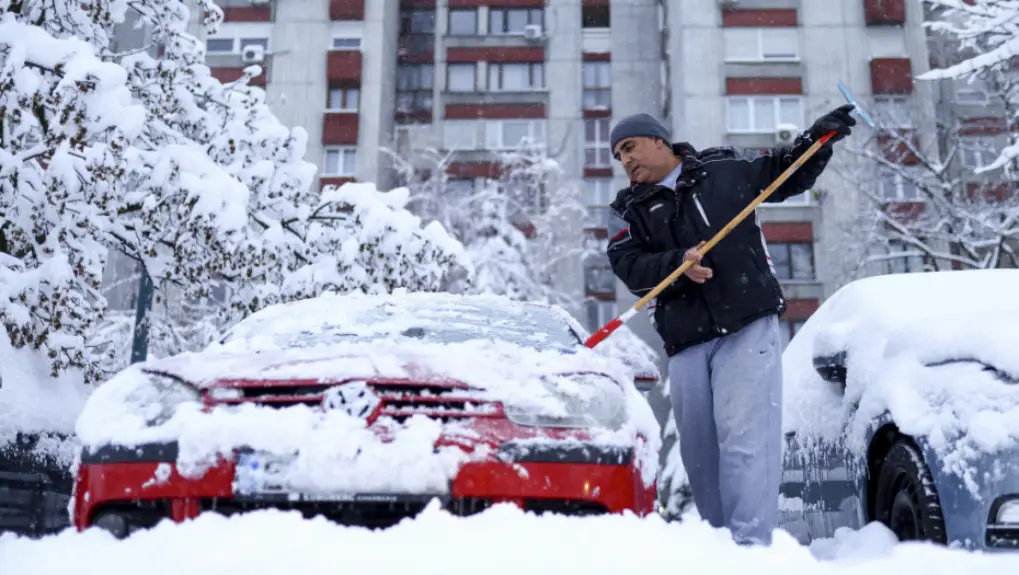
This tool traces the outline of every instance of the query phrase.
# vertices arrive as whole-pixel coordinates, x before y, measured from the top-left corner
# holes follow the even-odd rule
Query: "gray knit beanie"
[[[615,147],[622,139],[633,137],[648,137],[659,138],[668,143],[670,142],[670,134],[667,128],[655,118],[645,113],[640,113],[628,116],[620,120],[612,129],[610,135],[610,151],[614,154]]]

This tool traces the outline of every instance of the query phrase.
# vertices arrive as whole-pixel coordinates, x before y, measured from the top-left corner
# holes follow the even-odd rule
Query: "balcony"
[[[358,140],[359,117],[357,112],[326,112],[323,118],[323,128],[322,143],[325,145],[356,145]]]
[[[329,52],[327,56],[327,78],[330,83],[360,83],[362,72],[362,55],[360,51],[350,50],[335,50]]]
[[[365,0],[330,0],[329,4],[330,20],[334,21],[349,20],[364,20]]]
[[[906,21],[906,0],[864,0],[865,23],[869,26],[894,25],[903,25]]]
[[[611,49],[610,28],[586,28],[583,30],[582,45],[582,51],[585,53],[610,53]]]
[[[400,36],[398,40],[398,58],[400,62],[409,63],[427,63],[434,62],[435,42],[435,38],[434,34],[410,34]]]

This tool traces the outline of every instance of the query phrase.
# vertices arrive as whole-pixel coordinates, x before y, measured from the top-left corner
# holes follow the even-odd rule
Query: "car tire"
[[[882,461],[879,469],[875,497],[875,519],[890,529],[900,541],[926,541],[945,544],[947,540],[942,506],[931,474],[919,449],[907,439],[898,439],[892,445]]]

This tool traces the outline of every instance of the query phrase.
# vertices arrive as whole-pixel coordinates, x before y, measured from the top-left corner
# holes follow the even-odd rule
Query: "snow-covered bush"
[[[234,318],[274,302],[334,290],[436,289],[460,255],[460,246],[436,226],[424,229],[397,201],[379,196],[372,187],[354,186],[319,194],[310,190],[316,168],[304,160],[307,132],[282,126],[265,105],[265,92],[246,83],[262,71],[253,66],[240,81],[222,85],[204,64],[204,45],[185,31],[190,13],[182,0],[139,0],[135,2],[64,0],[56,4],[29,0],[0,3],[0,318],[15,348],[35,348],[47,357],[52,375],[68,368],[82,369],[87,380],[99,378],[101,358],[112,342],[93,338],[106,306],[99,287],[109,248],[140,262],[157,285],[172,285],[188,300],[202,299],[215,284],[229,284],[227,307]],[[125,54],[112,52],[113,24],[124,21],[129,10],[147,30],[148,46]],[[207,26],[216,27],[223,14],[210,0],[198,0]]]

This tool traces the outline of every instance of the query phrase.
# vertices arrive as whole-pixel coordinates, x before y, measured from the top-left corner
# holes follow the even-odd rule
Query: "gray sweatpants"
[[[684,350],[669,359],[670,394],[679,434],[681,456],[699,515],[713,526],[729,528],[737,542],[770,545],[772,530],[777,527],[779,487],[781,478],[782,406],[781,354],[777,315],[758,319],[741,330]]]

